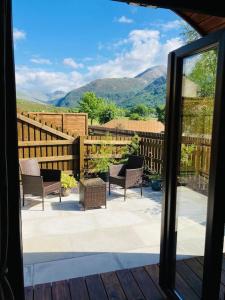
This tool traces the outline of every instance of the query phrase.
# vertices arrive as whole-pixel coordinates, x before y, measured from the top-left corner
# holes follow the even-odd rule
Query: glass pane
[[[217,50],[213,49],[184,59],[183,64],[182,91],[182,109],[180,122],[182,130],[181,139],[177,191],[176,231],[177,242],[176,257],[176,272],[175,289],[180,294],[183,299],[195,299],[196,296],[200,296],[201,292],[203,269],[203,260],[205,244],[206,218],[207,214],[208,186],[210,159],[211,141],[213,117],[217,59]],[[183,280],[187,283],[182,284]]]

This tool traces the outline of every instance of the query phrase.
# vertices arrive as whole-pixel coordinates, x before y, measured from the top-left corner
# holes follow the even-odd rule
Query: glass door
[[[205,299],[219,299],[222,262],[225,212],[225,185],[223,179],[225,175],[225,141],[224,137],[225,129],[225,38],[224,31],[219,31],[172,52],[169,56],[167,91],[167,109],[164,175],[165,175],[165,188],[162,215],[161,247],[160,260],[160,285],[172,299]]]
[[[189,56],[183,59],[182,73],[181,108],[180,115],[179,152],[176,195],[176,223],[175,227],[176,239],[176,266],[175,289],[177,293],[186,299],[197,299],[201,297],[202,291],[203,266],[205,246],[207,213],[209,177],[213,119],[215,99],[215,92],[217,61],[217,47],[201,53]]]

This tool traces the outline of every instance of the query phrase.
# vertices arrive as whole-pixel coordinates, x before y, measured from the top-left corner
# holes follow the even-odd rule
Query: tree
[[[88,118],[91,120],[91,124],[93,124],[93,120],[98,119],[99,115],[100,112],[105,103],[105,100],[96,96],[95,93],[91,92],[88,92],[84,93],[80,101],[79,102],[79,107],[78,105],[79,112],[84,112],[88,114]]]
[[[137,113],[132,113],[129,115],[129,119],[132,120],[143,120],[143,118]]]
[[[100,111],[99,114],[98,119],[99,117],[99,123],[102,124],[109,122],[109,121],[117,118],[124,115],[124,110],[118,107],[117,107],[116,103],[112,102],[113,101],[107,102],[105,99],[105,102]]]
[[[194,66],[191,72],[188,76],[189,79],[198,85],[198,96],[203,97],[214,97],[216,81],[217,59],[217,51],[215,50],[211,50],[203,53],[199,54],[199,57]]]
[[[160,106],[156,106],[155,111],[158,121],[162,122],[164,125],[165,121],[165,105],[158,105]]]
[[[185,43],[191,43],[191,42],[196,40],[200,38],[200,34],[195,30],[188,24],[184,22],[181,23],[181,24],[183,28],[182,33],[181,31],[181,36],[182,38]]]
[[[142,104],[138,104],[130,109],[130,115],[133,114],[138,114],[140,117],[145,118],[151,114],[152,112],[153,114],[153,110],[152,108],[147,106],[147,105],[140,103]]]

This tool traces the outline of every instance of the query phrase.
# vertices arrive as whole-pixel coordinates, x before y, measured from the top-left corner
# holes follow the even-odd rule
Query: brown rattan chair
[[[40,169],[37,159],[28,159],[20,161],[20,167],[21,175],[23,190],[23,207],[24,205],[24,198],[25,194],[30,194],[42,197],[42,208],[44,211],[44,197],[54,192],[58,192],[61,203],[61,170],[56,170]]]
[[[109,194],[110,196],[111,188],[111,184],[119,185],[120,186],[124,188],[124,202],[126,199],[126,192],[127,188],[133,187],[136,186],[140,186],[141,190],[141,197],[142,195],[142,181],[143,173],[144,157],[142,156],[137,156],[131,155],[133,156],[130,156],[126,164],[111,165],[109,168]]]

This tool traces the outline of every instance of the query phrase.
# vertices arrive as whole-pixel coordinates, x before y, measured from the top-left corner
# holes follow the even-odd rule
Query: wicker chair
[[[23,190],[23,207],[24,205],[24,198],[25,194],[30,194],[42,197],[42,208],[44,211],[44,197],[54,192],[58,192],[61,203],[61,170],[54,170],[40,169],[37,159],[28,159],[20,161],[20,167],[21,175]]]
[[[126,192],[127,188],[133,187],[139,185],[141,189],[141,197],[142,195],[142,181],[143,173],[144,157],[142,156],[130,156],[127,163],[125,164],[111,165],[109,168],[109,194],[110,196],[111,188],[111,184],[119,185],[120,186],[124,188],[124,202],[126,199]]]

